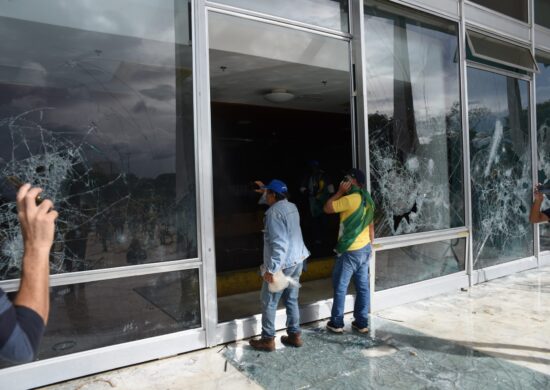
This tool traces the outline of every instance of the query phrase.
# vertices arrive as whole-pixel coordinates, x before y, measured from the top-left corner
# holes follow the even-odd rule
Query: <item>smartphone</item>
[[[17,190],[19,190],[19,188],[25,184],[24,182],[20,180],[17,176],[11,175],[10,176],[6,176],[7,181]],[[39,194],[36,198],[36,204],[39,205],[43,200],[43,199]]]

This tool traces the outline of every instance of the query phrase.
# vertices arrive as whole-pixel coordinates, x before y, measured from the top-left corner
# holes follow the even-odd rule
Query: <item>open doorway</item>
[[[349,41],[221,14],[211,13],[209,17],[211,107],[215,235],[219,323],[260,313],[259,290],[262,283],[257,269],[263,260],[263,218],[266,208],[258,204],[259,196],[254,191],[254,180],[268,181],[275,178],[285,181],[289,189],[290,200],[299,207],[305,244],[312,253],[302,278],[301,305],[333,297],[330,279],[333,249],[337,237],[338,221],[336,216],[327,216],[322,213],[322,205],[352,162],[352,130],[350,108],[350,86]]]

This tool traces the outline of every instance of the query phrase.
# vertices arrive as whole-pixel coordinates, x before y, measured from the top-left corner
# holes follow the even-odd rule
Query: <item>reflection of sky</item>
[[[347,1],[337,0],[279,0],[275,1],[271,0],[218,0],[218,2],[242,8],[291,19],[311,24],[336,30],[348,31],[347,18],[347,13],[341,15],[341,3],[344,3],[344,7],[347,11]]]
[[[97,129],[86,139],[103,150],[96,158],[109,160],[121,169],[131,171],[139,176],[152,176],[175,171],[176,105],[176,48],[174,44],[132,37],[128,30],[125,36],[108,34],[5,18],[0,18],[0,36],[16,36],[15,40],[5,39],[0,42],[2,53],[0,60],[0,119],[20,114],[28,110],[44,107],[51,107],[44,116],[42,125],[51,131],[71,133],[74,137],[83,136],[90,127]],[[184,45],[181,50],[188,63],[179,65],[178,71],[191,91],[190,48]],[[54,3],[66,12],[76,12],[97,3],[89,1],[64,2],[59,0]],[[158,39],[159,28],[148,26],[149,18],[141,22],[132,20],[145,33],[149,28]],[[10,157],[10,145],[4,143],[0,147],[1,157]],[[174,31],[173,17],[170,25],[167,20],[161,29]],[[5,15],[4,1],[0,0],[0,8]],[[191,95],[183,97],[191,104]],[[31,1],[22,1],[28,8]]]
[[[495,115],[501,118],[501,119],[509,115],[509,107],[508,102],[510,98],[505,76],[486,71],[480,70],[473,68],[469,68],[467,73],[469,102],[469,109],[478,108],[484,108],[489,110]],[[526,81],[522,80],[518,80],[521,100],[521,105],[522,109],[528,109],[528,85]]]
[[[454,102],[459,101],[458,78],[458,65],[454,60],[454,56],[457,46],[457,37],[451,34],[438,31],[420,25],[408,24],[406,28],[408,65],[403,62],[401,53],[395,53],[395,28],[393,19],[367,15],[365,19],[366,27],[367,88],[368,92],[369,113],[379,112],[392,116],[394,100],[394,81],[397,80],[411,83],[415,116],[419,122],[427,121],[434,118],[443,118]]]
[[[46,0],[0,0],[0,15],[13,18],[85,30],[170,42],[174,42],[174,0],[168,0]],[[183,39],[177,41],[185,44],[188,40],[187,36]],[[181,1],[186,12],[187,6],[186,1]]]

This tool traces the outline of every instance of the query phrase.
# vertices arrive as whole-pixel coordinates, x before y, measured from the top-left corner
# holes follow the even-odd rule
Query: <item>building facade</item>
[[[261,263],[263,211],[252,186],[255,180],[283,179],[300,210],[306,243],[312,253],[303,281],[301,307],[303,323],[330,316],[332,248],[336,239],[337,221],[319,212],[319,205],[350,166],[364,168],[376,206],[376,253],[371,265],[372,311],[461,288],[550,263],[550,231],[546,223],[535,227],[528,222],[534,183],[550,181],[550,0],[279,0],[150,0],[86,1],[0,0],[0,167],[3,177],[13,175],[42,187],[60,212],[51,259],[51,315],[37,361],[22,365],[1,364],[0,379],[3,388],[29,388],[250,337],[260,333],[257,265]],[[12,189],[3,181],[1,211],[3,228],[0,240],[0,287],[12,293],[18,289],[22,246]],[[277,327],[284,328],[284,312],[277,315]],[[351,311],[354,297],[350,294],[345,306]]]

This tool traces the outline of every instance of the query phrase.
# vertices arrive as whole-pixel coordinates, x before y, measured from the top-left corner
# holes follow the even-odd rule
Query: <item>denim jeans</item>
[[[262,313],[262,338],[275,338],[275,319],[278,302],[282,297],[286,310],[287,319],[286,324],[288,334],[301,333],[300,324],[298,300],[299,288],[290,286],[284,290],[276,293],[271,293],[268,288],[268,283],[264,281],[262,285],[261,293]],[[284,274],[298,281],[302,271],[303,263],[301,262],[293,266],[283,270]]]
[[[331,322],[334,327],[344,327],[343,317],[344,312],[345,299],[350,281],[353,275],[356,290],[356,294],[354,310],[354,317],[358,327],[368,327],[368,316],[370,303],[369,284],[369,262],[372,252],[371,243],[362,248],[354,251],[347,251],[336,258],[332,276],[333,282],[334,295],[331,316]]]

